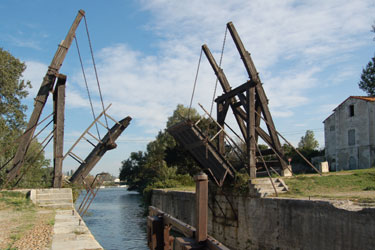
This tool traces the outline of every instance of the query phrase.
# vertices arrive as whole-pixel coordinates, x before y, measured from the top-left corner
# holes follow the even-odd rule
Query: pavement
[[[65,210],[61,209],[57,209],[56,212],[55,222],[53,230],[53,234],[52,245],[51,249],[54,250],[103,250],[103,248],[96,240],[87,227],[84,222],[75,209]]]

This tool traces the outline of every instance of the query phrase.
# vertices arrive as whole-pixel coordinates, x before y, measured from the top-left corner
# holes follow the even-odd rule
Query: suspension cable
[[[200,66],[202,55],[203,48],[202,50],[201,48],[200,55],[197,68],[195,79],[194,83],[193,90],[191,98],[189,107],[188,112],[188,119],[190,119],[190,113],[192,105],[193,99],[195,92],[197,80],[199,72]]]
[[[94,121],[96,119],[96,115],[95,114],[91,97],[86,77],[82,60],[78,44],[78,41],[75,35],[74,37],[75,41],[79,58],[83,75],[84,80],[86,87],[87,92],[90,104],[93,117]],[[101,139],[97,123],[95,123],[97,132],[98,134],[99,139]]]
[[[227,35],[227,31],[228,29],[226,26],[224,37],[222,46],[221,55],[219,63],[219,67],[221,67],[223,56],[225,45]],[[210,115],[212,115],[213,106],[216,94],[218,81],[218,77],[217,75],[216,79],[214,91],[213,95],[212,100],[210,111]]]
[[[21,175],[15,184],[13,185],[14,187],[18,185],[21,180],[24,176],[29,170],[33,164],[30,164],[27,168]],[[47,142],[38,153],[34,158],[35,159],[37,159],[39,156],[44,150],[53,138],[53,136],[51,136]],[[51,134],[49,135],[48,135],[41,145],[42,145]],[[28,158],[31,159],[31,158],[32,157]],[[7,181],[6,185],[8,183]],[[52,132],[53,133],[54,129]]]
[[[6,145],[5,149],[1,150],[4,152],[2,152],[5,156],[6,151],[9,149],[23,137],[26,132],[24,132],[24,133],[13,141],[13,142]],[[52,120],[46,124],[37,134],[32,137],[31,141],[33,140],[42,132],[54,121]],[[3,165],[0,166],[0,170],[1,170],[5,167],[14,159],[15,155],[15,152],[12,157],[6,161]],[[36,127],[41,124],[45,121],[51,116],[55,113],[52,113],[49,115],[40,122],[33,127]]]
[[[107,118],[105,114],[105,110],[104,103],[102,96],[102,94],[99,81],[97,70],[92,47],[90,36],[87,23],[86,16],[82,16],[84,17],[84,19],[86,30],[87,35],[90,49],[93,65],[95,73],[97,84],[101,101],[102,107],[104,114],[104,116],[106,124],[108,131],[109,134],[110,132],[110,130],[108,124]],[[111,135],[110,138],[111,140]]]

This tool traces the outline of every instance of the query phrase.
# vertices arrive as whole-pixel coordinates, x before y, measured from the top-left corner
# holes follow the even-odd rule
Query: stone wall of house
[[[329,163],[331,170],[345,170],[363,168],[368,168],[374,166],[375,162],[375,150],[374,152],[375,144],[375,102],[371,102],[354,98],[349,98],[335,109],[334,113],[324,121],[325,131],[325,139],[326,157]]]

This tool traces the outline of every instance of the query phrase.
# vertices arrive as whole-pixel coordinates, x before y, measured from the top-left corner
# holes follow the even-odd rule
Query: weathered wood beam
[[[273,144],[273,148],[279,152],[283,152],[278,136],[274,129],[275,128],[272,117],[268,108],[268,100],[266,96],[265,92],[263,88],[257,71],[251,57],[249,52],[245,48],[232,22],[229,22],[227,25],[228,30],[229,30],[232,37],[243,62],[250,78],[250,79],[256,83],[256,93],[260,101],[261,108],[265,119],[268,123],[267,124],[268,131],[272,140]],[[281,161],[282,168],[288,168],[285,162]]]
[[[64,129],[64,120],[65,98],[65,91],[66,75],[59,74],[55,89],[53,95],[53,105],[54,115],[53,119],[54,123],[54,165],[53,188],[62,188],[62,173],[63,151]]]
[[[242,93],[248,89],[249,88],[256,85],[255,84],[255,83],[249,80],[245,83],[233,89],[228,92],[223,94],[215,99],[215,102],[219,103],[230,99],[230,98],[234,97],[240,93]]]
[[[7,183],[13,180],[19,176],[21,168],[24,162],[24,159],[37,125],[41,114],[45,104],[48,98],[49,92],[52,91],[55,81],[56,77],[63,62],[74,37],[77,28],[81,20],[85,13],[83,10],[80,10],[77,15],[68,33],[63,41],[59,45],[57,50],[45,76],[42,83],[36,98],[35,99],[34,108],[30,118],[26,129],[23,135],[12,163],[12,167],[9,171],[7,175]]]
[[[230,92],[231,88],[229,83],[222,69],[218,66],[207,45],[203,45],[202,48],[206,56],[216,75],[222,87],[224,92],[226,93]],[[239,114],[234,112],[236,120],[240,128],[241,132],[245,139],[247,137],[246,126],[245,126],[243,118],[242,118],[238,115]],[[232,105],[236,102],[234,97],[229,100],[232,110],[239,109],[239,107],[235,107]]]
[[[113,149],[115,145],[114,143],[115,141],[127,127],[131,121],[131,117],[128,116],[114,125],[110,130],[104,137],[101,144],[100,141],[85,160],[76,171],[75,171],[70,180],[70,182],[75,183],[81,183],[83,179],[87,176],[97,163],[107,151]]]
[[[249,135],[246,139],[247,148],[248,160],[249,172],[250,178],[256,178],[256,153],[255,126],[255,87],[253,86],[246,90],[247,114],[247,134]]]

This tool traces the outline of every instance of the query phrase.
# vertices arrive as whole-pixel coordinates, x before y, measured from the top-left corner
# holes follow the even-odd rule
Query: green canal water
[[[96,239],[102,246],[105,250],[118,250],[122,249],[127,250],[147,250],[146,218],[142,216],[143,210],[141,206],[141,198],[139,194],[135,192],[129,191],[125,188],[106,188],[100,190],[90,206],[88,211],[83,219],[90,230]],[[85,192],[80,195],[80,196],[76,203],[76,207],[79,206],[84,196]]]

